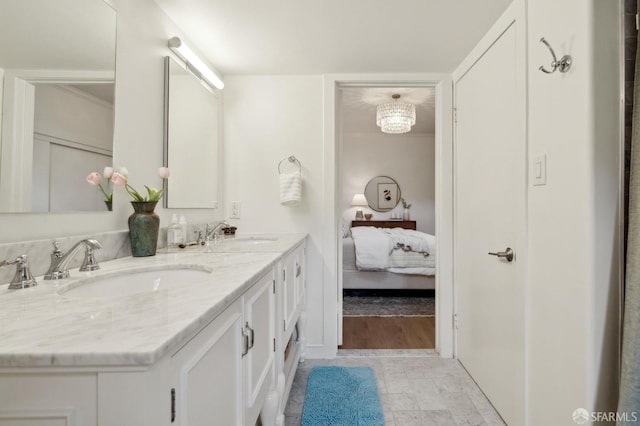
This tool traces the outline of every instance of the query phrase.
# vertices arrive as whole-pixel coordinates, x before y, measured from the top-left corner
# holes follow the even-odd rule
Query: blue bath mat
[[[305,399],[301,426],[384,426],[384,417],[380,402],[374,370],[369,367],[315,367],[310,372]]]

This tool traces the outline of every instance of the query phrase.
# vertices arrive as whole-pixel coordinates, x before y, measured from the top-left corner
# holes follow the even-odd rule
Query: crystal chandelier
[[[416,114],[415,105],[399,101],[400,95],[395,93],[392,97],[394,101],[377,106],[376,117],[376,123],[384,133],[395,134],[408,133],[416,122]]]

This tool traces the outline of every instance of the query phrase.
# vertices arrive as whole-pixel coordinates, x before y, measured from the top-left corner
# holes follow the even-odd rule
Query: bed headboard
[[[398,220],[367,220],[363,221],[352,221],[352,227],[365,226],[370,226],[382,228],[394,228],[398,227],[406,229],[416,230],[416,221],[406,220],[396,221]]]

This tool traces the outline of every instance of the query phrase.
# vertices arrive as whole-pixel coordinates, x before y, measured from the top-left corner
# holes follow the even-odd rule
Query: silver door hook
[[[545,73],[550,74],[554,72],[558,69],[561,73],[565,73],[571,68],[572,62],[572,57],[569,55],[565,55],[558,61],[555,53],[553,49],[543,36],[540,40],[549,50],[554,60],[551,63],[551,71],[547,70],[544,66],[540,66],[539,70]]]

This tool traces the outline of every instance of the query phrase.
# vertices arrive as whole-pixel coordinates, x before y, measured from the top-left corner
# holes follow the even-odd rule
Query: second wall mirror
[[[364,193],[370,208],[378,212],[387,212],[393,210],[398,204],[401,198],[401,190],[399,185],[393,178],[386,176],[376,176],[367,183]]]
[[[166,208],[217,208],[217,201],[219,176],[218,157],[219,127],[218,123],[219,105],[219,96],[214,90],[204,84],[181,64],[170,57],[165,57],[165,126],[164,145],[165,165],[171,170],[171,178],[165,181],[165,191],[164,202]]]

